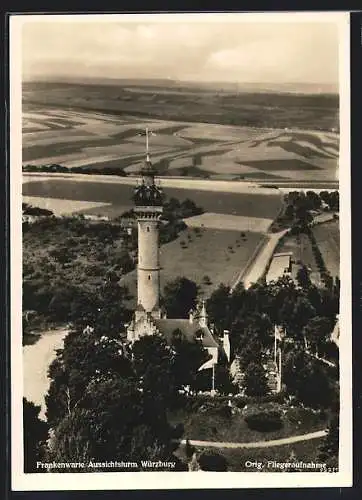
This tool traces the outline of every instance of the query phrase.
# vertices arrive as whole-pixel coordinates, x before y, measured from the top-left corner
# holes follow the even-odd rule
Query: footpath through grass
[[[321,462],[318,459],[318,450],[322,442],[322,438],[287,445],[267,448],[253,449],[223,449],[218,452],[226,459],[228,466],[228,471],[233,472],[280,472],[293,471],[296,469],[283,469],[274,464],[268,462],[275,462],[279,463],[292,462],[305,462],[306,464],[312,462]],[[299,468],[297,472],[313,472],[318,471],[318,469]],[[209,449],[200,447],[196,451],[199,453],[211,451]],[[184,450],[180,449],[178,453],[183,457]]]
[[[325,416],[311,410],[299,407],[289,407],[286,405],[276,405],[281,412],[282,416],[282,425],[279,429],[267,432],[258,431],[250,428],[244,418],[246,409],[250,411],[253,405],[249,405],[245,410],[241,409],[236,409],[236,413],[230,416],[222,408],[218,409],[210,409],[208,405],[197,410],[188,412],[184,410],[180,410],[170,414],[170,421],[175,424],[182,423],[184,427],[184,432],[183,439],[222,442],[238,442],[242,443],[263,441],[279,439],[305,434],[325,429],[326,425]],[[270,403],[258,404],[258,409],[266,409],[270,407]]]

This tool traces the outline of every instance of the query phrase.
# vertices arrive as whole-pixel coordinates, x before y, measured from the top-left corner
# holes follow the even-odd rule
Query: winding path
[[[41,406],[39,417],[45,420],[45,396],[48,390],[50,383],[48,376],[48,369],[56,354],[56,350],[62,348],[64,339],[68,332],[65,327],[60,329],[55,329],[51,331],[43,332],[38,341],[32,345],[23,346],[23,393],[26,398],[37,405]]]
[[[189,440],[188,441],[190,445],[208,448],[238,449],[239,448],[249,449],[252,448],[266,448],[291,444],[299,442],[311,440],[320,438],[326,436],[328,430],[321,430],[301,435],[288,437],[279,439],[264,441],[240,443],[230,442],[217,442],[211,441]],[[186,444],[186,440],[181,440],[179,444]]]

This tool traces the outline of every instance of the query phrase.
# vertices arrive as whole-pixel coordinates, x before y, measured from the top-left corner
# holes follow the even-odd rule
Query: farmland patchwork
[[[119,117],[92,111],[76,111],[38,106],[34,109],[28,106],[23,113],[23,164],[45,165],[57,163],[66,167],[95,166],[104,169],[118,167],[128,174],[137,171],[143,159],[144,139],[139,133],[148,126],[154,133],[151,139],[152,157],[160,175],[198,177],[214,179],[281,180],[335,180],[338,163],[339,140],[337,133],[331,132],[259,128],[202,123],[176,122],[123,115]]]

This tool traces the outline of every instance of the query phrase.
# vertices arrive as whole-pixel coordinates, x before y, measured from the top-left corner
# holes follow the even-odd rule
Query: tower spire
[[[205,327],[207,326],[208,318],[204,299],[202,299],[201,304],[201,308],[199,316],[199,320],[200,326],[204,326]]]

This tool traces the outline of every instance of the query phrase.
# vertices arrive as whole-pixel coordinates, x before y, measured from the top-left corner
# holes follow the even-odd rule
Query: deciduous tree
[[[164,289],[163,302],[169,318],[184,318],[188,317],[189,311],[195,308],[198,288],[195,282],[184,277],[179,277],[172,281],[167,283]]]
[[[25,398],[23,398],[23,435],[24,457],[24,471],[28,473],[31,472],[39,472],[36,466],[36,462],[44,460],[45,445],[48,438],[48,424],[39,418],[40,407],[29,401]]]
[[[261,364],[254,363],[250,363],[247,368],[245,374],[244,378],[245,392],[248,396],[265,396],[268,392],[268,387],[266,374],[264,369]]]

